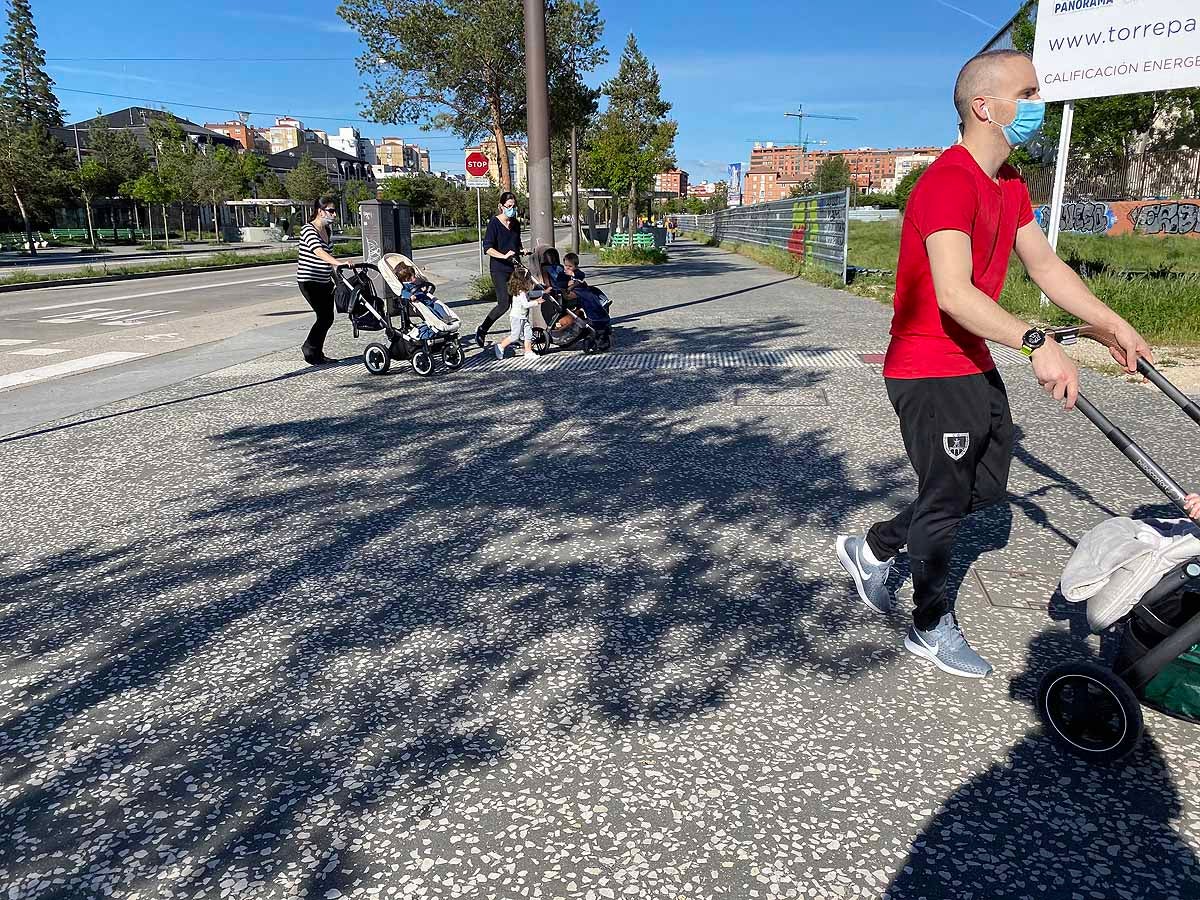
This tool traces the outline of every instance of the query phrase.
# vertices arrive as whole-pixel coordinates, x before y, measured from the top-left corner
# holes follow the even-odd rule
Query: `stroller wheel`
[[[531,343],[534,353],[540,355],[547,353],[550,349],[550,338],[548,330],[540,328],[532,328]]]
[[[1098,763],[1115,762],[1129,753],[1140,741],[1143,731],[1143,720],[1139,701],[1130,686],[1108,668],[1089,662],[1066,662],[1054,667],[1043,677],[1038,688],[1037,707],[1049,735],[1059,746],[1076,756]]]
[[[371,342],[364,348],[363,355],[364,364],[369,373],[376,375],[382,375],[389,371],[391,360],[391,355],[387,346],[378,342]]]
[[[428,376],[432,374],[434,366],[433,356],[424,348],[416,350],[411,359],[411,366],[416,373],[421,376]]]
[[[449,370],[456,370],[462,366],[464,359],[463,351],[460,344],[455,339],[446,343],[443,347],[442,354],[444,363]]]

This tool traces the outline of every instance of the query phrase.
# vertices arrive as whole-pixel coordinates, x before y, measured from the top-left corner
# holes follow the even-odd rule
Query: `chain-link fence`
[[[776,247],[802,259],[806,263],[820,265],[846,279],[848,238],[849,190],[839,192],[812,195],[750,206],[731,208],[707,215],[676,215],[681,230],[700,233],[718,240]]]

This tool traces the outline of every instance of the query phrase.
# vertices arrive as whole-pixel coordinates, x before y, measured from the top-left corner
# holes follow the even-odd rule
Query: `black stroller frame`
[[[1037,691],[1037,708],[1051,738],[1070,753],[1094,762],[1114,762],[1135,749],[1144,731],[1142,704],[1176,715],[1145,700],[1145,687],[1176,658],[1200,641],[1200,557],[1181,563],[1163,577],[1114,628],[1121,628],[1121,650],[1112,669],[1089,661],[1068,661],[1055,666],[1043,676]],[[1183,502],[1187,492],[1131,438],[1080,393],[1075,405],[1174,505],[1187,512]],[[1175,387],[1145,358],[1138,360],[1138,372],[1170,398],[1194,421],[1200,425],[1200,407]],[[1081,337],[1091,338],[1111,348],[1117,345],[1113,335],[1091,325],[1047,331],[1048,336],[1069,345]]]
[[[445,367],[451,371],[459,369],[466,358],[456,333],[450,336],[440,335],[418,341],[411,340],[406,336],[413,326],[413,316],[407,301],[399,296],[394,302],[400,318],[400,328],[393,321],[392,300],[373,294],[369,297],[363,296],[362,287],[353,285],[356,296],[346,311],[351,317],[354,336],[358,337],[359,327],[352,317],[359,298],[363,300],[362,306],[379,322],[388,342],[372,341],[363,349],[363,363],[372,375],[382,375],[388,371],[393,360],[408,361],[417,374],[426,377],[434,373],[434,353],[440,350]],[[345,270],[381,273],[379,268],[368,262],[337,267],[337,276],[342,279]]]

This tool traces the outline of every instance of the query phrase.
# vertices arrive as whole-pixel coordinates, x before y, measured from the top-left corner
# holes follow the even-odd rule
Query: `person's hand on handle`
[[[1079,374],[1077,365],[1063,350],[1057,341],[1047,340],[1045,344],[1034,351],[1031,358],[1032,365],[1035,376],[1045,391],[1057,401],[1061,402],[1065,411],[1074,408],[1079,388]]]
[[[1112,328],[1112,333],[1118,346],[1109,346],[1110,353],[1115,361],[1128,373],[1133,374],[1137,372],[1138,358],[1144,357],[1153,364],[1153,354],[1148,344],[1142,337],[1129,323],[1122,319],[1117,319]]]
[[[1200,494],[1193,493],[1186,496],[1184,500],[1184,504],[1189,517],[1195,522],[1200,523]]]

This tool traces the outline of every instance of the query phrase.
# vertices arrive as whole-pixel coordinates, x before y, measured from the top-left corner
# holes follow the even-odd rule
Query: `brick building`
[[[798,145],[778,145],[768,142],[756,143],[750,157],[750,165],[745,177],[747,203],[760,203],[787,197],[794,186],[813,181],[820,165],[832,156],[841,156],[847,163],[853,184],[859,193],[872,193],[893,190],[897,179],[897,160],[903,160],[911,165],[911,160],[932,161],[942,153],[944,148],[932,147],[880,149],[866,148],[835,150],[804,151]]]
[[[672,169],[655,175],[654,188],[655,193],[671,193],[679,197],[688,197],[688,172],[677,169]]]

